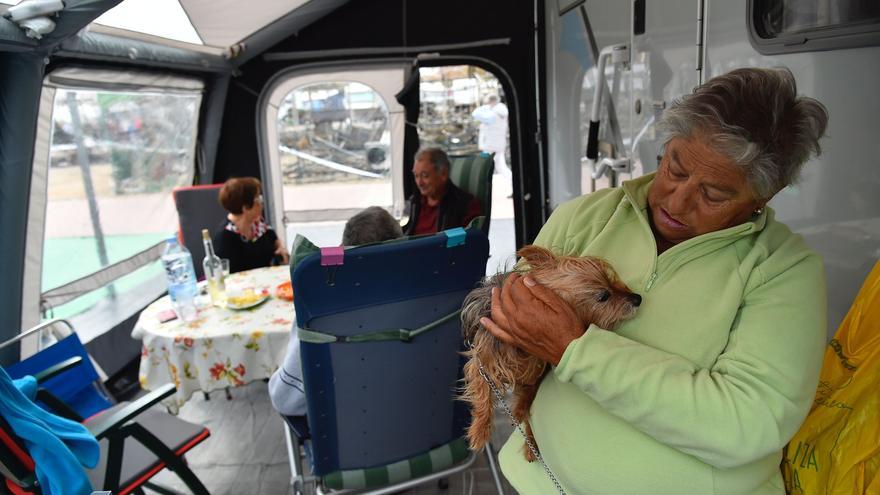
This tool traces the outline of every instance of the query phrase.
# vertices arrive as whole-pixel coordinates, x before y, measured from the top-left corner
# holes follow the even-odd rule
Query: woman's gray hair
[[[414,161],[417,161],[424,158],[431,162],[439,173],[444,169],[449,170],[450,166],[450,161],[446,152],[439,148],[422,148],[415,154]]]
[[[402,229],[399,223],[388,211],[378,206],[371,206],[352,216],[345,224],[342,240],[342,245],[351,246],[374,243],[397,238],[403,235]]]
[[[695,135],[702,135],[716,151],[728,157],[745,171],[747,179],[757,199],[769,199],[780,190],[796,180],[802,167],[812,154],[821,155],[819,140],[825,133],[828,117],[825,106],[813,98],[798,96],[794,75],[786,68],[771,69],[743,68],[713,78],[696,88],[692,93],[677,100],[664,114],[660,126],[668,133],[667,142],[675,137],[686,138]]]

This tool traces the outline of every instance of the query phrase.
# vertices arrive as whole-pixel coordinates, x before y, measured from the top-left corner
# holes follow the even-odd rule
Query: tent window
[[[160,242],[176,230],[177,218],[171,194],[172,188],[192,183],[199,95],[58,88],[54,97],[48,179],[41,292],[51,291],[146,250]],[[70,316],[88,309],[100,300],[117,297],[147,281],[161,276],[161,267],[155,260],[138,271],[134,265],[130,274],[103,288],[85,293],[74,299],[62,294],[60,298],[64,303],[52,309],[55,316]]]
[[[277,125],[283,194],[283,202],[287,218],[295,222],[306,222],[320,220],[344,220],[361,209],[373,205],[392,206],[391,141],[388,106],[381,96],[369,86],[355,82],[328,81],[299,87],[287,94],[279,107]]]

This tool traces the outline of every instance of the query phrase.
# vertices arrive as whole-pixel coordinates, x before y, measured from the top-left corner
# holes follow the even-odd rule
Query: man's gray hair
[[[448,170],[450,167],[450,161],[446,152],[439,148],[423,148],[416,153],[414,158],[415,162],[421,159],[426,159],[434,165],[435,169],[439,172],[445,169]]]
[[[660,126],[668,133],[667,142],[675,137],[703,136],[714,149],[729,158],[743,169],[754,194],[760,199],[769,199],[781,189],[797,180],[800,170],[812,154],[821,155],[819,139],[824,135],[828,119],[826,107],[814,98],[798,97],[794,75],[786,68],[771,69],[743,68],[713,78],[696,88],[693,93],[679,99],[664,113]]]
[[[489,93],[491,94],[486,95],[484,99],[484,103],[487,104],[497,103],[499,100],[499,96],[493,93]]]
[[[403,235],[402,229],[399,223],[388,211],[378,206],[371,206],[352,216],[345,224],[342,240],[342,245],[347,246],[375,243],[397,238]]]

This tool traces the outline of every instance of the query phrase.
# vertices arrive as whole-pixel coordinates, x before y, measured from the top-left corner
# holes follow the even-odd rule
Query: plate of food
[[[270,295],[268,289],[264,288],[247,287],[228,291],[227,296],[227,308],[235,310],[240,310],[249,309],[257,306],[269,299]]]
[[[277,286],[275,294],[277,298],[282,299],[288,301],[293,301],[293,294],[292,283],[289,281],[281,283]]]

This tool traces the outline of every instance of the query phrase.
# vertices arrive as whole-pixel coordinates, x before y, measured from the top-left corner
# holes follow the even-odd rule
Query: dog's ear
[[[528,245],[521,248],[517,253],[517,255],[524,259],[532,269],[554,268],[557,264],[557,259],[553,252],[540,246],[534,245]]]

